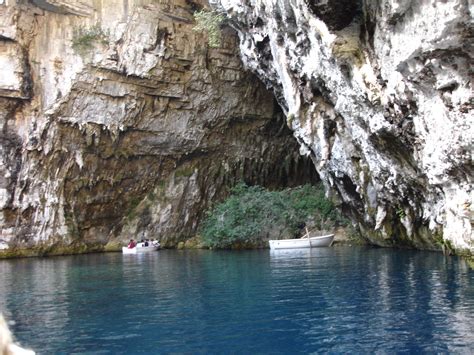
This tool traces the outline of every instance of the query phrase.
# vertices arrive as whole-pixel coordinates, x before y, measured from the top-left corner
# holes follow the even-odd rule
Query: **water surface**
[[[279,353],[283,354],[329,352],[445,352],[468,353],[474,349],[474,274],[462,260],[435,253],[381,249],[335,247],[308,250],[223,252],[209,251],[161,251],[147,255],[97,254],[63,257],[8,260],[0,261],[0,310],[14,323],[11,327],[20,342],[41,354],[62,353]]]

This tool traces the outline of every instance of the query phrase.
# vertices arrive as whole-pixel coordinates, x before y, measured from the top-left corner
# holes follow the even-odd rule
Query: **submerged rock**
[[[252,74],[243,70],[237,51],[237,38],[231,29],[225,30],[221,47],[214,49],[208,48],[205,34],[194,31],[193,12],[205,5],[201,2],[112,0],[101,4],[91,0],[74,1],[51,0],[17,4],[0,5],[0,121],[2,129],[0,137],[0,249],[3,256],[74,253],[119,248],[121,243],[131,239],[152,238],[161,239],[163,246],[173,246],[193,235],[200,219],[211,202],[224,196],[229,186],[240,180],[270,186],[301,183],[317,179],[310,160],[299,157],[297,144],[285,125],[282,113],[272,96]]]
[[[473,125],[472,68],[473,44],[472,9],[465,0],[433,1],[412,0],[380,1],[256,0],[251,2],[240,0],[217,0],[212,3],[219,9],[225,11],[239,33],[241,56],[247,68],[251,69],[275,94],[300,145],[301,152],[311,157],[327,188],[338,193],[344,209],[355,220],[371,242],[382,246],[403,245],[433,249],[449,247],[474,252],[473,224],[472,145],[474,136]]]

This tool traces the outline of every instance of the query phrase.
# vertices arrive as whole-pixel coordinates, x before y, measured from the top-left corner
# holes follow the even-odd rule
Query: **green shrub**
[[[404,210],[402,210],[404,209],[400,207],[396,210],[396,214],[400,220],[406,217],[406,214]]]
[[[208,43],[210,47],[216,48],[220,47],[221,43],[221,33],[220,28],[225,18],[223,15],[217,12],[213,11],[200,10],[194,13],[194,17],[197,24],[194,28],[195,31],[205,31],[208,36]]]
[[[79,53],[83,54],[93,49],[96,43],[107,44],[109,38],[109,34],[103,30],[102,30],[101,26],[97,24],[93,26],[88,28],[81,27],[74,30],[72,41],[72,48]]]
[[[235,245],[261,245],[271,230],[285,231],[290,236],[294,235],[302,225],[310,219],[313,219],[318,229],[330,229],[336,224],[342,224],[343,220],[339,215],[331,201],[326,199],[322,186],[305,185],[300,187],[281,191],[270,191],[258,186],[250,187],[244,184],[238,184],[232,191],[230,197],[210,211],[207,214],[200,231],[205,246],[213,248],[229,248]]]

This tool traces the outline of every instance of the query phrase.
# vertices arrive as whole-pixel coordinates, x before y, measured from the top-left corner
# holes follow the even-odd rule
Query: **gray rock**
[[[236,34],[228,29],[224,33],[222,47],[215,49],[208,48],[205,34],[194,31],[191,5],[184,1],[108,1],[100,7],[93,0],[69,2],[47,0],[25,5],[0,6],[0,64],[0,106],[1,141],[0,148],[0,248],[8,250],[32,249],[32,254],[81,252],[115,247],[129,239],[155,238],[161,240],[163,246],[173,246],[196,234],[198,223],[211,203],[225,197],[230,187],[240,180],[270,186],[306,182],[317,178],[311,162],[298,154],[298,147],[273,97],[253,75],[243,69],[238,55]],[[31,83],[29,91],[23,88]]]
[[[472,107],[472,10],[465,0],[433,1],[410,0],[349,2],[296,0],[270,1],[215,0],[212,5],[226,13],[239,33],[241,54],[244,64],[273,90],[304,153],[312,158],[329,191],[335,191],[340,198],[344,209],[349,212],[371,242],[381,245],[406,245],[422,248],[437,249],[446,244],[461,250],[474,251],[473,225],[472,144],[474,137]]]

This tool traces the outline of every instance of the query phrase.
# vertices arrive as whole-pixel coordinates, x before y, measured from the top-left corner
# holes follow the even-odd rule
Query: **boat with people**
[[[138,254],[150,252],[155,251],[160,249],[160,243],[157,241],[151,240],[153,241],[142,241],[138,243],[137,243],[132,239],[128,245],[129,246],[123,247],[122,248],[122,253],[125,254]]]
[[[312,236],[308,231],[303,237],[294,239],[270,240],[269,241],[270,250],[283,249],[311,248],[316,247],[327,247],[331,246],[334,240],[334,234],[330,234],[319,236]]]

